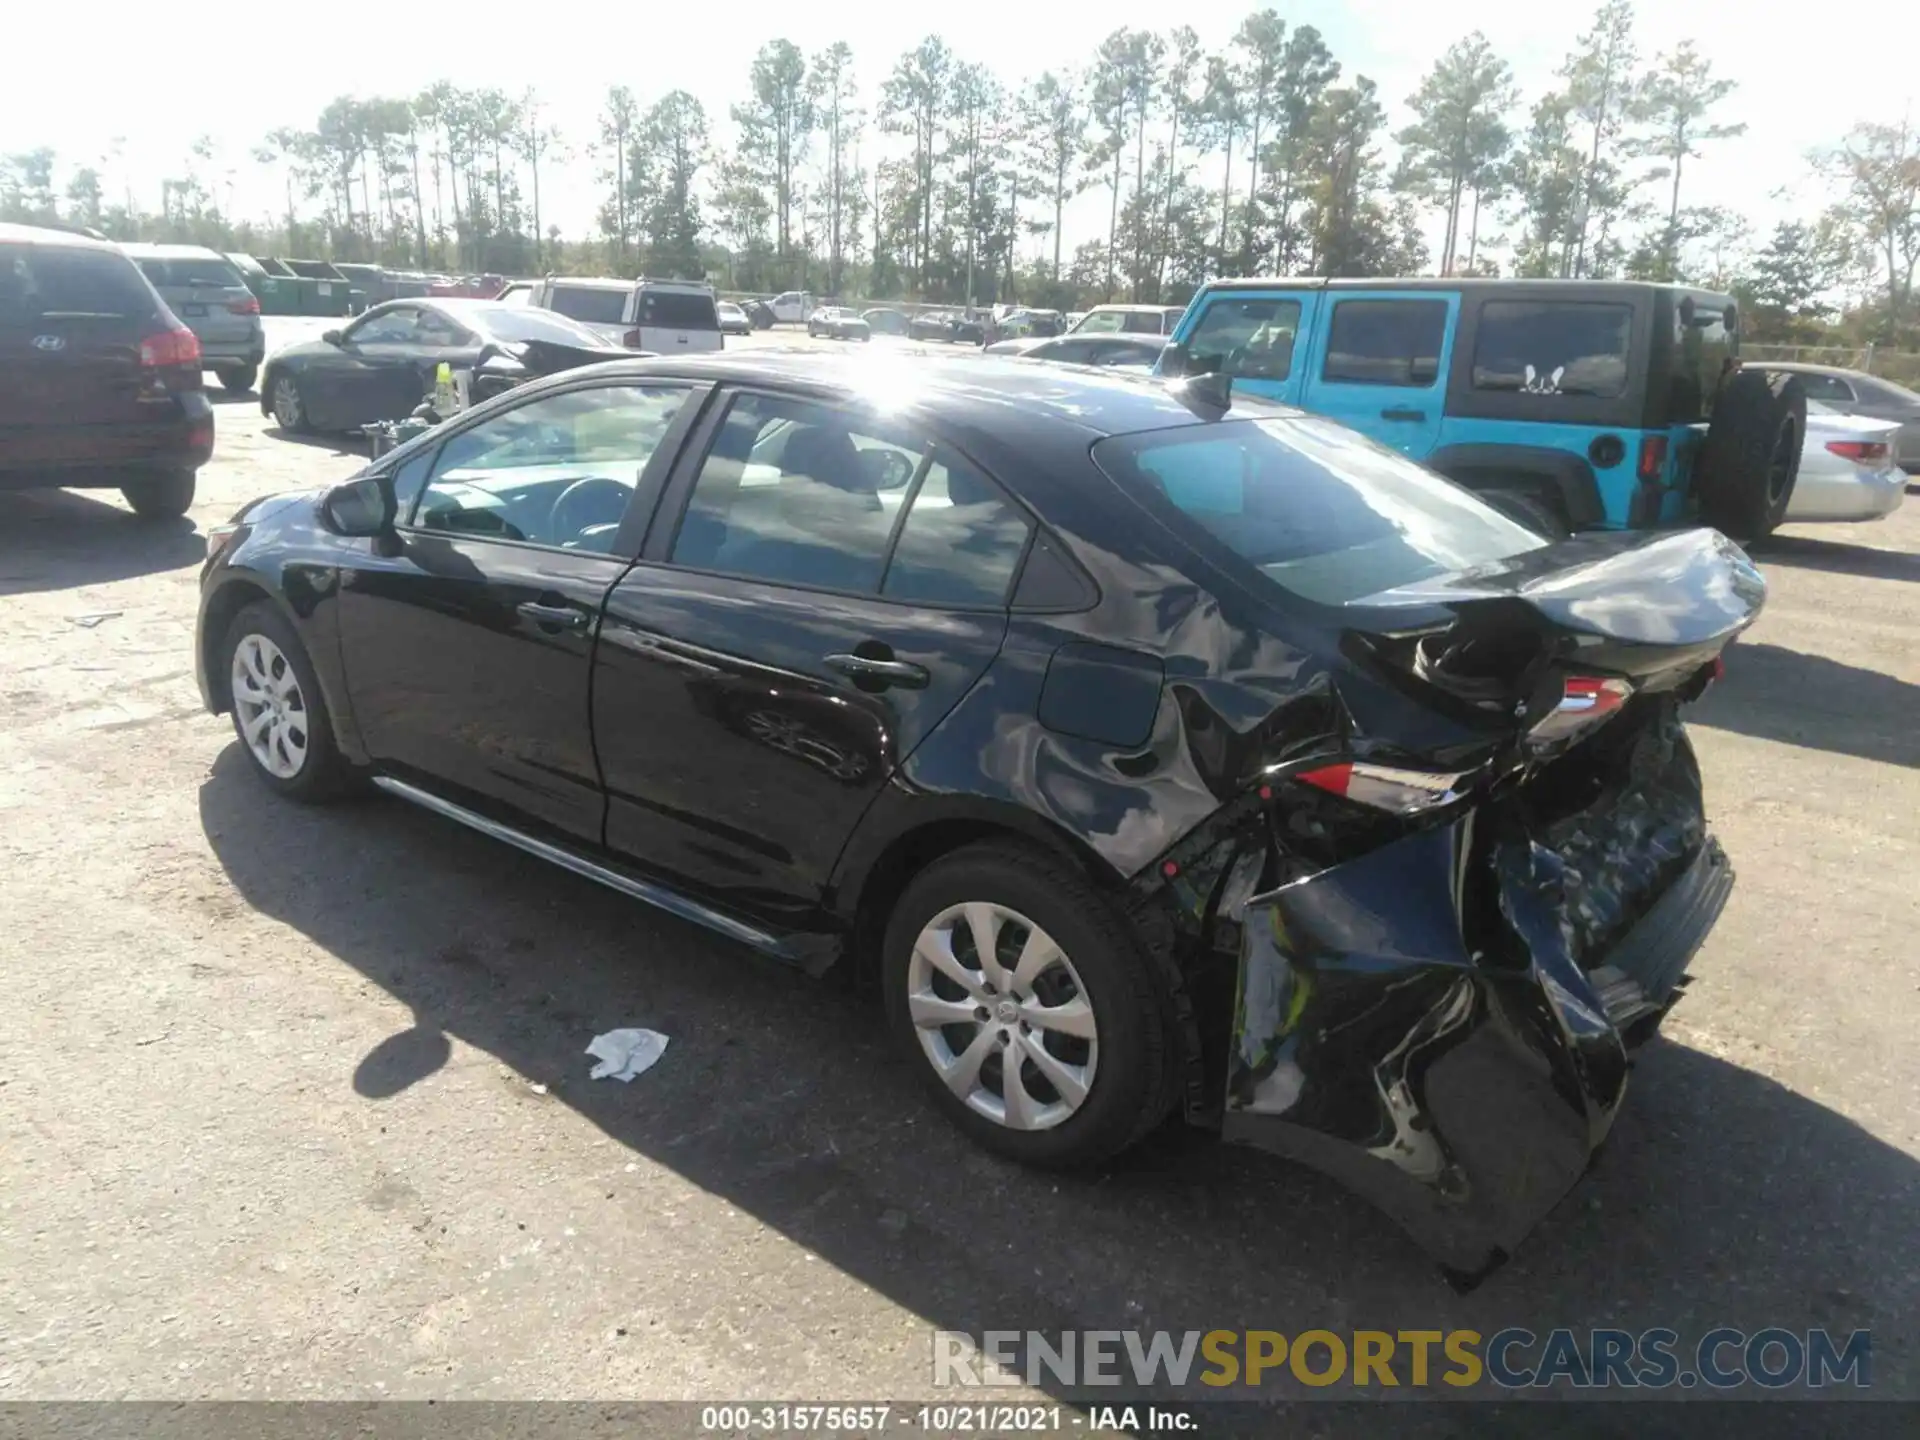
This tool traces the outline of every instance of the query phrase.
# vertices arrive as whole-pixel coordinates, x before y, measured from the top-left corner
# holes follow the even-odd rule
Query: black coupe
[[[1218,376],[1170,383],[991,359],[923,362],[775,352],[597,365],[521,386],[408,443],[338,488],[258,500],[209,537],[195,657],[201,687],[267,788],[302,801],[370,784],[797,966],[876,975],[900,1049],[953,1121],[1003,1155],[1044,1164],[1093,1163],[1131,1144],[1169,1114],[1326,1170],[1388,1210],[1457,1273],[1483,1272],[1577,1181],[1621,1105],[1632,1050],[1656,1028],[1731,889],[1680,715],[1764,602],[1764,583],[1739,549],[1711,530],[1547,540],[1423,468],[1327,420],[1233,397]]]
[[[609,358],[633,353],[567,317],[541,309],[476,300],[415,298],[376,305],[343,329],[327,331],[319,340],[292,345],[269,357],[259,387],[262,411],[289,433],[344,431],[409,416],[430,388],[440,363],[470,368],[488,345],[512,346],[533,342],[604,351]]]

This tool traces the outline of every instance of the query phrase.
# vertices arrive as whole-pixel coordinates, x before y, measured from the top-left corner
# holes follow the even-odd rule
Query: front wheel
[[[223,649],[233,727],[257,777],[273,791],[308,804],[332,798],[349,788],[354,772],[336,746],[324,698],[305,649],[290,621],[264,600],[244,607],[229,626]]]
[[[985,1147],[1026,1164],[1061,1167],[1095,1165],[1132,1145],[1168,1115],[1177,1098],[1181,1066],[1171,998],[1141,940],[1116,907],[1074,868],[1049,854],[1016,843],[975,845],[937,861],[909,885],[890,916],[881,957],[888,1027],[938,1105],[960,1128]]]
[[[121,493],[138,517],[149,520],[174,519],[185,514],[192,504],[196,489],[196,476],[192,470],[163,472],[129,482],[121,487]]]

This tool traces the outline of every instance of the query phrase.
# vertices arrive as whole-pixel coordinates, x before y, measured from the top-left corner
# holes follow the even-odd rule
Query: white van
[[[681,354],[717,351],[724,346],[712,287],[702,282],[644,279],[632,281],[599,278],[551,276],[532,284],[526,303],[567,316],[625,347],[657,354]]]

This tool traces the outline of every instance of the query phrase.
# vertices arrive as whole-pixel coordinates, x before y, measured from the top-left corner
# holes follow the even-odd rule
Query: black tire
[[[300,434],[310,433],[312,429],[296,379],[284,370],[273,374],[270,381],[268,399],[270,412],[281,428],[289,433]]]
[[[1751,542],[1765,539],[1784,519],[1797,479],[1801,447],[1806,431],[1806,400],[1800,380],[1792,375],[1741,369],[1724,384],[1714,404],[1712,421],[1694,469],[1702,519],[1736,540]]]
[[[256,380],[258,372],[258,365],[250,365],[223,369],[216,372],[223,389],[232,394],[244,394],[251,390]]]
[[[305,648],[290,621],[268,601],[257,601],[242,608],[231,622],[218,653],[219,677],[228,691],[228,706],[235,733],[250,770],[269,790],[300,803],[324,803],[355,789],[360,776],[338,750],[324,696]],[[245,732],[246,719],[240,699],[231,693],[234,657],[242,642],[256,634],[270,641],[291,668],[298,687],[300,702],[297,713],[304,715],[305,758],[297,772],[289,776],[272,774],[254,752]]]
[[[184,515],[192,505],[196,489],[196,476],[192,470],[157,472],[128,482],[120,487],[123,496],[138,517],[149,520],[175,519]]]
[[[908,884],[888,919],[881,958],[887,1027],[938,1106],[959,1128],[983,1147],[1024,1164],[1059,1168],[1095,1166],[1135,1144],[1169,1115],[1179,1098],[1184,1073],[1172,994],[1159,968],[1119,909],[1073,866],[1042,850],[1021,843],[989,842],[964,848],[934,863]],[[922,1046],[909,1007],[909,973],[915,945],[924,928],[945,910],[968,902],[989,902],[1023,915],[1055,941],[1077,972],[1097,1027],[1098,1049],[1091,1086],[1077,1109],[1049,1129],[1013,1130],[975,1109],[945,1084]]]
[[[1567,539],[1573,532],[1573,527],[1558,498],[1533,489],[1497,488],[1478,492],[1479,498],[1521,524],[1552,540]]]

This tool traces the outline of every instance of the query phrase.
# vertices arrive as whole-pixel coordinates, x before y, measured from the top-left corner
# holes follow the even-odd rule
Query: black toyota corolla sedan
[[[1712,531],[1544,540],[1439,477],[1331,422],[1224,394],[1217,379],[1169,383],[1018,363],[768,353],[598,365],[522,386],[421,436],[334,489],[260,499],[210,536],[195,656],[202,690],[268,788],[304,802],[371,785],[813,972],[844,962],[878,978],[886,1021],[939,1107],[983,1144],[1023,1162],[1084,1165],[1115,1154],[1170,1114],[1324,1169],[1388,1210],[1458,1274],[1483,1272],[1576,1182],[1620,1108],[1631,1050],[1662,1020],[1731,887],[1680,717],[1764,602],[1764,585],[1741,551]]]

